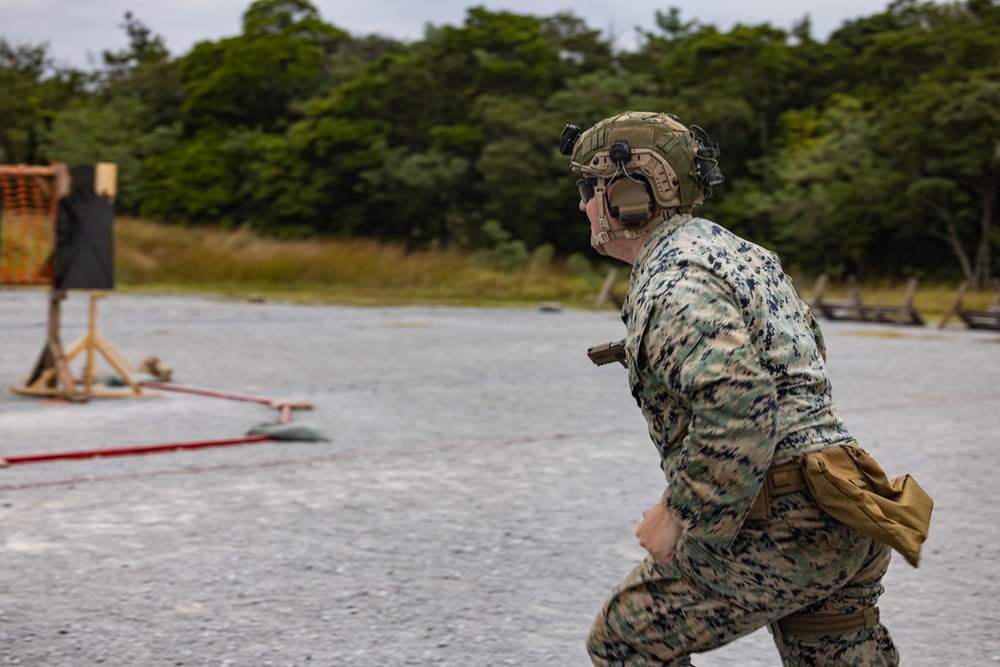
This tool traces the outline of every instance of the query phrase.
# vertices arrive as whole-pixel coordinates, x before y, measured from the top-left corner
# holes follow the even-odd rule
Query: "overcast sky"
[[[549,16],[561,11],[571,11],[591,27],[614,37],[619,48],[634,48],[635,25],[651,26],[656,10],[677,6],[684,20],[696,20],[728,31],[735,23],[751,24],[768,23],[777,28],[790,29],[793,23],[808,14],[811,18],[814,38],[824,39],[846,20],[879,13],[887,7],[889,0],[673,0],[662,4],[630,0],[516,0],[472,2],[464,0],[312,0],[324,20],[356,36],[373,33],[406,40],[421,39],[426,25],[462,25],[468,6],[478,6],[536,16]],[[0,36],[13,45],[36,45],[48,42],[50,54],[60,63],[86,69],[98,61],[102,50],[120,50],[127,45],[121,25],[126,10],[164,39],[168,48],[175,57],[187,53],[196,42],[234,36],[241,32],[241,16],[252,0],[24,0],[0,0]]]

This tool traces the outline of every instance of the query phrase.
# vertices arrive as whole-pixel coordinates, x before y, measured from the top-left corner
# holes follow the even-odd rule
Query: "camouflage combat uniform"
[[[594,623],[586,646],[595,666],[690,666],[690,654],[711,650],[795,612],[845,614],[876,605],[891,549],[830,518],[801,491],[771,498],[771,519],[745,520],[768,469],[806,452],[853,441],[832,401],[822,334],[781,268],[777,256],[704,219],[677,214],[652,232],[638,255],[623,310],[630,386],[647,422],[668,482],[662,501],[684,530],[673,560],[664,566],[647,557],[614,591]],[[898,656],[885,627],[879,625],[846,635],[819,637],[774,637],[785,666],[897,666]]]

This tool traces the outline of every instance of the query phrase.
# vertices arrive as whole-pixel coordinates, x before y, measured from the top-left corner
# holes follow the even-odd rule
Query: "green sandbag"
[[[330,442],[329,438],[322,432],[315,428],[306,425],[291,423],[279,423],[266,423],[258,425],[248,431],[246,435],[265,435],[275,440],[309,442]]]
[[[123,378],[116,374],[110,373],[96,376],[93,379],[94,382],[112,388],[125,387],[130,385]],[[137,383],[148,382],[159,382],[160,380],[153,376],[141,376],[132,379]]]
[[[107,387],[123,387],[128,386],[127,382],[117,375],[108,373],[110,374],[105,374],[96,376],[92,379],[95,383],[103,385]]]

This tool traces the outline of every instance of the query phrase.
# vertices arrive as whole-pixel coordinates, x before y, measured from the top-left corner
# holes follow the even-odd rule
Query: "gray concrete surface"
[[[588,665],[582,641],[609,589],[643,556],[633,534],[642,509],[659,498],[663,481],[621,367],[591,367],[585,348],[623,335],[617,314],[524,309],[360,308],[239,302],[222,298],[114,295],[101,302],[99,329],[131,361],[155,353],[173,366],[179,383],[274,397],[298,397],[316,406],[293,419],[328,432],[330,443],[265,443],[146,455],[14,465],[0,471],[0,665],[62,666],[275,665],[350,667],[396,666]],[[937,500],[932,530],[919,570],[896,557],[887,578],[882,613],[908,667],[1000,665],[1000,560],[998,466],[1000,334],[825,322],[836,398],[851,429],[892,475],[910,471]],[[69,404],[22,397],[8,392],[34,364],[44,336],[46,294],[2,289],[0,300],[0,455],[115,447],[234,436],[277,415],[265,406],[189,395]],[[766,630],[694,659],[700,667],[760,667],[780,664]],[[63,339],[70,342],[83,330],[86,299],[75,293],[66,304]]]

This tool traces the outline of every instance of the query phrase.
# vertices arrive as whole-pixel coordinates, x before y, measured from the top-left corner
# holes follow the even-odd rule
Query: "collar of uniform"
[[[643,264],[656,247],[681,226],[694,218],[690,213],[673,215],[651,232],[637,254],[631,274],[629,288],[626,294],[621,313],[623,321],[628,325],[635,307],[633,301],[636,291],[641,289],[640,285],[644,284],[648,277],[642,269]]]
[[[671,234],[682,225],[694,217],[689,213],[673,215],[651,232],[637,254],[633,266],[638,268],[644,262],[655,247],[665,238]]]

